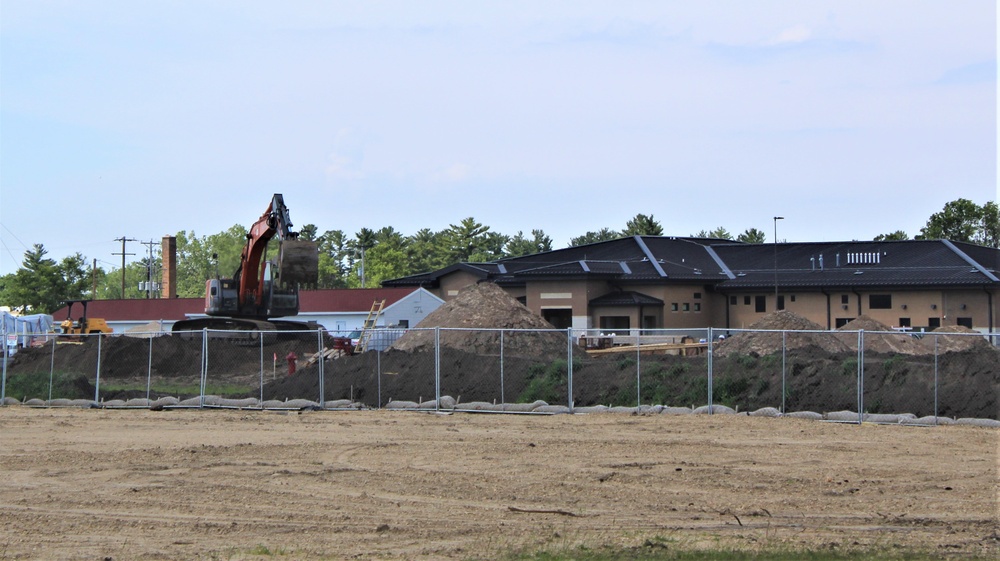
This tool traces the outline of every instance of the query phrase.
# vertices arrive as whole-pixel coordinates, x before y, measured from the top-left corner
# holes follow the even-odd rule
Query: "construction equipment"
[[[63,341],[81,341],[84,334],[112,333],[114,331],[109,327],[104,319],[92,318],[87,318],[87,305],[91,300],[70,300],[64,302],[67,306],[67,318],[59,324],[60,332],[66,336]],[[76,320],[73,319],[73,308],[75,304],[80,304],[82,308],[81,316]]]
[[[228,335],[214,332],[213,336],[226,337],[247,341],[255,341],[260,333],[270,331],[316,329],[317,324],[286,321],[271,321],[271,319],[296,315],[299,309],[298,289],[300,284],[315,284],[318,279],[318,247],[315,242],[298,239],[299,234],[293,231],[288,208],[284,205],[282,194],[275,194],[266,210],[246,234],[247,242],[242,252],[239,265],[232,278],[217,278],[206,281],[205,310],[206,318],[195,318],[176,322],[172,327],[172,332],[189,333],[205,329],[227,331]],[[277,259],[271,263],[265,259],[268,242],[276,236],[279,242]]]

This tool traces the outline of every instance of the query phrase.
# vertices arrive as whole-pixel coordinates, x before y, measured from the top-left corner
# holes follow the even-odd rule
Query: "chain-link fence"
[[[150,333],[125,335],[37,336],[26,348],[5,347],[0,399],[6,404],[18,403],[36,406],[310,408],[344,409],[377,408],[550,413],[611,411],[739,413],[812,417],[848,422],[909,422],[934,424],[960,418],[999,419],[997,395],[1000,384],[1000,356],[993,336],[974,333],[911,333],[891,331],[648,330],[610,334],[593,330],[441,329],[375,330],[367,340],[367,352],[351,353],[358,334],[319,331]]]

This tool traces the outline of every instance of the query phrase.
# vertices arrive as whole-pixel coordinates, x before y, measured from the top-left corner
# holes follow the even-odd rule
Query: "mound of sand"
[[[169,335],[169,328],[165,329],[161,321],[155,321],[143,325],[132,327],[124,331],[123,335],[130,337],[143,339],[148,338]]]
[[[935,349],[935,340],[937,340],[936,347],[938,353],[967,351],[965,350],[993,348],[987,338],[981,336],[981,332],[963,326],[951,325],[937,328],[931,331],[936,336],[925,336],[919,341],[925,353],[933,353]],[[946,335],[947,333],[967,335]]]
[[[749,326],[749,330],[763,330],[759,332],[740,332],[719,343],[714,349],[715,355],[724,356],[735,354],[753,354],[761,356],[780,352],[782,348],[782,331],[786,331],[785,336],[786,349],[793,349],[809,347],[818,347],[832,353],[847,351],[849,347],[835,337],[825,333],[805,333],[801,331],[824,331],[821,326],[805,318],[787,310],[783,310],[768,314]]]
[[[864,342],[865,350],[881,353],[892,353],[913,355],[920,354],[926,354],[926,349],[915,339],[907,333],[891,334],[892,328],[866,315],[862,315],[837,329],[840,331],[847,331],[854,332],[862,330],[868,332],[888,332],[877,334],[864,334]],[[858,337],[856,333],[840,333],[836,337],[851,350],[857,351],[858,345]]]
[[[430,314],[414,328],[398,339],[390,348],[406,352],[425,351],[434,349],[434,331],[428,328],[444,328],[440,335],[442,346],[482,355],[498,355],[500,351],[500,332],[487,330],[554,330],[552,325],[534,313],[493,283],[481,283],[464,288],[453,300],[446,303]],[[547,333],[510,331],[504,333],[504,353],[514,356],[551,357],[566,353],[567,339],[565,333],[555,332]],[[468,331],[454,331],[450,329],[468,329]]]

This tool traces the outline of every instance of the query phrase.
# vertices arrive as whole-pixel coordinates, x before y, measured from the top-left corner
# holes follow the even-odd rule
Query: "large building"
[[[998,298],[1000,294],[1000,249],[944,240],[751,244],[718,239],[636,236],[487,263],[461,263],[439,270],[383,282],[384,287],[423,287],[447,301],[463,287],[481,281],[493,281],[556,327],[623,332],[662,328],[743,328],[775,310],[789,310],[831,330],[864,314],[889,326],[918,330],[958,324],[987,333],[996,333]]]

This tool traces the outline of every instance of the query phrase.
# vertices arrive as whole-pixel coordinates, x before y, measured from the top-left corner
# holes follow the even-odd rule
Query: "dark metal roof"
[[[912,241],[757,244],[741,246],[720,246],[714,248],[719,257],[729,266],[735,277],[719,285],[718,290],[773,287],[776,279],[782,287],[910,287],[933,286],[979,286],[997,283],[994,276],[948,242],[937,240]],[[979,257],[1000,254],[1000,250],[984,248]]]
[[[662,306],[665,301],[634,291],[626,291],[620,292],[610,293],[594,299],[590,300],[590,305],[595,306],[635,306],[639,305],[646,306]]]
[[[384,282],[383,286],[436,286],[442,276],[461,270],[506,285],[521,285],[530,279],[566,279],[593,278],[613,279],[619,283],[705,283],[722,291],[773,287],[776,279],[780,286],[819,289],[841,287],[941,287],[996,286],[1000,281],[1000,250],[971,244],[939,240],[823,242],[748,244],[724,240],[651,236],[635,236],[487,263],[461,263],[441,270]]]

